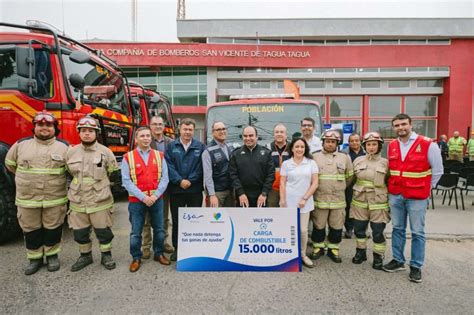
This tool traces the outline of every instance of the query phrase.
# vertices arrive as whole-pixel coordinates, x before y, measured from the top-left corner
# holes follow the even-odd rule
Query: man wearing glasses
[[[310,148],[310,153],[313,154],[322,150],[322,144],[320,139],[314,135],[314,131],[315,121],[312,117],[306,117],[301,120],[301,132],[303,137],[307,142]]]
[[[202,155],[202,159],[204,178],[204,185],[209,198],[209,207],[231,207],[235,206],[235,202],[231,187],[231,181],[229,171],[229,160],[232,149],[225,143],[227,136],[227,128],[223,122],[218,121],[213,123],[212,130],[213,139],[209,145],[207,145]]]
[[[167,146],[173,139],[164,135],[164,119],[160,116],[152,116],[150,123],[150,127],[152,138],[150,146],[153,149],[164,153]],[[143,259],[149,259],[151,255],[152,236],[151,229],[151,222],[149,214],[146,212],[142,238],[142,245]],[[163,197],[164,204],[163,206],[165,237],[164,250],[167,253],[173,253],[174,249],[170,242],[169,236],[170,236],[169,230],[171,226],[168,194],[165,193]]]

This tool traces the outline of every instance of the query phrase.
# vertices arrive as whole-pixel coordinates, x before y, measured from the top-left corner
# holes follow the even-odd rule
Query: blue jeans
[[[147,207],[143,202],[130,202],[128,207],[129,215],[129,220],[131,224],[130,243],[130,253],[134,260],[141,259],[142,255],[141,247],[142,243],[142,234],[145,218],[145,213],[148,211],[150,215],[152,229],[153,231],[153,247],[154,255],[157,256],[163,255],[164,249],[165,232],[164,228],[163,207],[163,199],[158,199],[153,206]]]
[[[409,199],[404,198],[402,195],[395,195],[389,194],[390,209],[393,227],[392,238],[392,253],[395,260],[400,263],[405,263],[404,251],[406,240],[406,234],[407,218],[409,218],[412,238],[411,255],[410,266],[420,268],[424,265],[425,249],[425,234],[424,230],[425,224],[425,216],[428,203],[428,199],[421,200]]]

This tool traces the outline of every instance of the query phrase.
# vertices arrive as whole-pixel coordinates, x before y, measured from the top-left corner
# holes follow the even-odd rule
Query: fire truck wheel
[[[17,214],[17,209],[14,203],[14,190],[10,178],[6,177],[8,176],[4,167],[0,164],[1,169],[0,170],[0,245],[14,238],[19,235],[20,230],[16,214]]]

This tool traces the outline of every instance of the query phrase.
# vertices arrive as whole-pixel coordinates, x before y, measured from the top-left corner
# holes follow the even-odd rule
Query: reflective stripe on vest
[[[376,252],[385,252],[386,248],[386,243],[374,243],[373,246],[373,250]]]
[[[431,175],[432,173],[431,168],[430,170],[422,172],[402,172],[395,170],[390,170],[390,175],[393,176],[400,176],[401,173],[401,177],[412,178],[424,178]]]
[[[57,168],[27,168],[20,166],[17,167],[17,172],[21,173],[32,174],[40,174],[57,175],[61,175],[65,173],[65,167]]]
[[[5,159],[5,164],[11,166],[16,166],[17,164],[15,161],[7,159]]]
[[[376,210],[388,210],[389,206],[389,204],[388,203],[374,204],[369,204],[366,202],[361,202],[356,200],[352,200],[351,205],[364,209],[367,209],[371,211]]]
[[[57,206],[66,204],[68,200],[67,196],[62,198],[51,200],[27,200],[16,198],[15,200],[15,204],[19,206],[37,208],[45,208]]]
[[[133,154],[133,151],[132,151],[128,153],[128,154],[130,173],[132,181],[136,186],[138,182],[136,174],[136,166]],[[160,181],[162,173],[162,164],[161,157],[159,153],[159,151],[153,150],[152,151],[154,152],[156,160],[157,160],[158,176],[157,177],[158,181]]]
[[[82,179],[82,183],[85,184],[93,184],[97,182],[94,178],[90,177],[83,177]],[[75,184],[79,184],[80,182],[78,178],[76,177],[74,177],[72,181]]]
[[[346,179],[346,175],[344,174],[336,174],[334,175],[322,174],[317,177],[321,180],[344,180]]]

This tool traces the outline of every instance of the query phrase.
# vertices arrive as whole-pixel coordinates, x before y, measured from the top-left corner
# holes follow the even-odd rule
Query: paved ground
[[[458,314],[471,313],[474,306],[474,212],[470,195],[465,204],[470,206],[464,211],[440,207],[428,213],[427,220],[428,235],[426,265],[423,284],[415,284],[408,281],[408,271],[391,274],[371,269],[370,262],[355,266],[349,261],[354,252],[354,240],[344,240],[342,246],[343,263],[336,265],[324,256],[313,269],[305,269],[300,273],[177,273],[173,266],[165,267],[153,261],[147,261],[135,275],[129,272],[128,236],[129,228],[125,202],[119,202],[116,211],[114,254],[118,267],[112,271],[105,271],[99,263],[99,251],[94,249],[95,263],[77,274],[69,271],[78,254],[70,231],[66,232],[61,260],[63,268],[54,274],[42,269],[37,274],[28,277],[23,275],[23,267],[26,263],[22,241],[18,240],[0,248],[0,313],[130,313],[356,313],[451,313]]]

